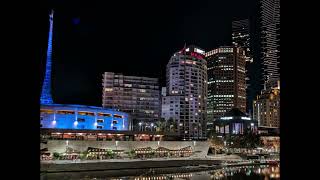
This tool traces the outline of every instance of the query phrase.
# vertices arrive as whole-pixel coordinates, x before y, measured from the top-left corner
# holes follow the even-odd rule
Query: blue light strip
[[[45,77],[43,82],[41,95],[40,99],[40,103],[43,104],[53,104],[53,101],[51,93],[51,66],[52,62],[51,58],[52,54],[52,40],[53,22],[53,11],[52,9],[50,16],[49,14],[50,25],[48,42],[47,57],[46,64],[46,68]]]

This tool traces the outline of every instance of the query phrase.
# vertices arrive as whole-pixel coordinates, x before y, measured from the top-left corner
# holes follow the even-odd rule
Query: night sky
[[[183,48],[184,43],[197,45],[207,51],[222,45],[231,45],[231,21],[237,19],[248,18],[252,21],[253,41],[257,36],[257,0],[211,0],[205,1],[197,0],[191,1],[187,0],[173,1],[148,1],[144,2],[132,1],[119,1],[111,3],[94,3],[90,1],[83,3],[76,1],[55,0],[50,2],[47,13],[42,15],[47,17],[51,8],[55,10],[54,20],[53,51],[53,98],[55,103],[70,104],[81,104],[101,106],[102,73],[106,71],[119,72],[129,75],[156,77],[160,79],[161,86],[165,86],[165,67],[173,53]],[[254,47],[255,64],[259,63],[258,43]],[[43,72],[47,45],[43,43],[42,75],[43,77]],[[48,29],[49,23],[47,18],[43,29]],[[47,39],[47,33],[43,33],[44,43]]]

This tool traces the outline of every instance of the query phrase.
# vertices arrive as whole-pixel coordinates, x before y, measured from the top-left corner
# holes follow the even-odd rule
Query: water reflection
[[[187,172],[185,168],[182,173],[181,168],[173,168],[162,170],[157,169],[145,170],[134,170],[134,173],[128,170],[118,170],[116,175],[114,172],[105,172],[107,171],[100,172],[70,173],[64,173],[48,174],[41,179],[57,179],[61,180],[61,177],[65,177],[62,179],[69,179],[92,180],[171,180],[175,179],[194,180],[200,179],[217,180],[243,180],[247,179],[254,180],[263,180],[280,179],[280,165],[261,165],[259,166],[253,166],[231,167],[226,167],[221,169],[201,171],[195,172]],[[181,172],[179,173],[171,173],[173,172]]]
[[[247,177],[257,177],[257,178],[258,179],[262,179],[258,177],[264,177],[265,180],[270,179],[280,179],[280,166],[278,165],[276,166],[262,165],[260,166],[252,166],[224,168],[222,169],[211,171],[210,172],[211,176],[209,177],[212,179],[227,179],[227,177],[239,177],[244,175]],[[237,178],[230,178],[233,179],[239,179]]]

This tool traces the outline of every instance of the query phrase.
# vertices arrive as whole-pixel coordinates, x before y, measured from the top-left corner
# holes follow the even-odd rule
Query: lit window
[[[85,119],[81,118],[77,118],[77,121],[80,122],[85,122]]]
[[[113,117],[118,118],[123,118],[123,116],[115,114],[114,113]]]
[[[106,93],[107,92],[109,92],[113,91],[113,88],[105,88]]]
[[[104,119],[97,119],[97,123],[103,123],[104,121]]]
[[[43,113],[49,114],[53,114],[55,112],[53,110],[45,109],[41,109],[40,112]]]
[[[98,113],[98,117],[99,116],[111,117],[112,115],[108,113]]]

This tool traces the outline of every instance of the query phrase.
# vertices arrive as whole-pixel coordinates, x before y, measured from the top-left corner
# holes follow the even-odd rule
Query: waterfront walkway
[[[235,155],[217,155],[213,156],[207,156],[204,158],[193,157],[189,157],[169,158],[156,158],[136,159],[131,159],[127,158],[119,159],[113,159],[93,160],[79,160],[81,159],[73,160],[55,160],[41,161],[41,163],[46,164],[61,164],[80,163],[90,163],[109,162],[134,162],[153,161],[164,161],[183,160],[210,160],[229,161],[240,161],[242,160],[239,156]]]

